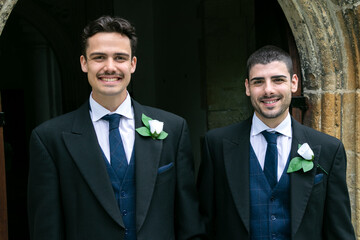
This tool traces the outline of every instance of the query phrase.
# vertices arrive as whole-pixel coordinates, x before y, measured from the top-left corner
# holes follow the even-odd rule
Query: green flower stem
[[[322,167],[320,166],[322,165],[317,164],[317,168],[318,167],[323,171],[327,174],[325,175],[328,175],[328,172]]]

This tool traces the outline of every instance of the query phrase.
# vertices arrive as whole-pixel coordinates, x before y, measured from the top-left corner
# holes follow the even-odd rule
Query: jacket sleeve
[[[197,186],[199,194],[200,210],[203,219],[205,224],[208,239],[212,239],[214,235],[213,230],[215,229],[213,220],[214,218],[214,167],[212,161],[211,155],[209,149],[209,144],[208,139],[206,136],[205,138],[202,150],[202,158],[200,166],[199,171],[197,182]]]
[[[177,173],[176,174],[176,194],[175,199],[176,207],[175,209],[176,239],[182,240],[189,239],[204,239],[204,228],[199,211],[198,198],[196,190],[194,171],[194,166],[192,149],[187,125],[184,120],[182,127],[177,153],[176,164]]]
[[[345,239],[349,240],[355,238],[354,230],[351,221],[351,213],[349,196],[346,181],[346,155],[344,147],[342,143],[340,143],[335,155],[332,167],[329,172],[328,186],[325,207],[323,229],[324,239],[334,240]]]
[[[36,131],[35,129],[32,133],[30,140],[30,160],[29,167],[28,190],[28,213],[29,221],[30,239],[43,240],[60,240],[64,239],[63,232],[63,221],[62,217],[59,181],[56,167],[50,153]]]

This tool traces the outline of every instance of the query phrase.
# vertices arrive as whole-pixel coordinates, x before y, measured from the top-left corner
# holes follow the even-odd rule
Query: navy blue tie
[[[116,114],[113,114],[109,115],[105,115],[102,119],[109,121],[109,135],[110,155],[110,159],[111,165],[116,172],[120,169],[123,168],[123,169],[127,167],[128,163],[127,162],[126,156],[121,137],[119,130],[119,124],[121,116],[122,115]]]
[[[267,131],[263,131],[262,133],[268,143],[267,146],[265,158],[264,169],[264,173],[272,189],[276,186],[277,182],[277,173],[278,159],[277,142],[277,138],[279,134],[280,133],[272,133]]]

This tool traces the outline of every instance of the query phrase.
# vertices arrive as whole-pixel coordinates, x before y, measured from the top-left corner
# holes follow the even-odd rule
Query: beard
[[[280,106],[268,107],[262,106],[261,102],[270,97],[262,97],[257,99],[251,98],[251,102],[254,109],[256,113],[264,119],[275,119],[281,116],[286,112],[288,111],[291,101],[291,93],[290,95],[285,97],[281,95],[271,96],[271,98],[275,98],[273,97],[280,99],[277,101],[283,101]],[[278,108],[278,110],[274,109]]]

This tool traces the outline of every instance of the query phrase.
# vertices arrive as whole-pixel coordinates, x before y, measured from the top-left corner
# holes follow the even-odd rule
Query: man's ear
[[[249,96],[250,96],[250,89],[248,88],[250,88],[249,84],[249,80],[247,78],[245,81],[246,95]]]
[[[80,62],[82,71],[85,73],[86,73],[88,72],[87,63],[86,57],[83,55],[81,55],[80,58]]]
[[[133,58],[132,56],[131,65],[131,73],[134,73],[136,69],[137,61],[137,59],[135,55]]]
[[[293,74],[291,81],[291,89],[292,93],[295,93],[297,91],[298,87],[298,78],[296,74]]]

